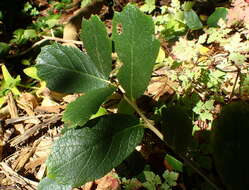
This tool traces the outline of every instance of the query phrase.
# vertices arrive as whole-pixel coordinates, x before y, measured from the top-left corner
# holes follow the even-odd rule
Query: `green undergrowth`
[[[238,21],[232,24],[228,22],[229,8],[214,7],[213,12],[206,15],[199,15],[197,2],[172,0],[170,4],[163,6],[158,6],[157,2],[149,0],[139,7],[129,4],[120,12],[115,12],[112,21],[112,35],[108,35],[104,24],[98,16],[93,16],[88,20],[83,19],[80,37],[84,45],[85,52],[78,48],[65,46],[55,43],[43,47],[36,60],[36,65],[25,69],[25,74],[37,81],[29,86],[23,85],[20,76],[11,76],[11,72],[5,65],[1,66],[3,77],[0,90],[0,106],[6,103],[6,94],[11,92],[18,98],[23,88],[37,92],[46,85],[51,90],[69,94],[78,93],[82,95],[67,106],[62,118],[64,125],[61,137],[55,142],[47,163],[47,175],[39,184],[39,190],[56,189],[69,190],[102,177],[115,168],[118,180],[122,189],[140,189],[145,188],[150,190],[183,188],[200,190],[213,189],[246,189],[248,168],[246,166],[247,152],[246,148],[248,144],[245,136],[248,126],[248,103],[249,80],[248,75],[249,29],[247,24]],[[57,11],[61,12],[70,1],[64,1],[53,5],[48,17],[40,18],[37,9],[31,5],[25,4],[25,12],[38,19],[31,28],[16,30],[11,43],[24,44],[37,38],[37,29],[40,36],[52,29],[59,30]],[[161,161],[159,170],[148,160],[129,160],[137,146],[152,148],[154,144],[163,149],[155,153]],[[0,47],[0,56],[8,54],[9,46],[3,43]],[[120,97],[113,108],[106,106],[113,97]],[[122,166],[133,162],[133,166],[122,174]],[[135,165],[139,168],[137,173],[130,172]],[[238,102],[232,103],[235,98]],[[231,161],[234,167],[230,167]]]

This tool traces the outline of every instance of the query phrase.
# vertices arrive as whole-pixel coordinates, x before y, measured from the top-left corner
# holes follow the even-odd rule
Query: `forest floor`
[[[187,96],[193,112],[193,130],[194,138],[191,153],[192,158],[208,177],[221,187],[224,188],[215,168],[209,149],[209,132],[213,122],[223,105],[231,101],[240,100],[248,101],[249,83],[248,68],[249,64],[249,2],[242,0],[237,0],[232,2],[224,1],[217,3],[196,3],[193,8],[203,24],[199,29],[190,30],[188,25],[174,15],[177,11],[179,1],[161,0],[155,2],[151,1],[139,1],[135,2],[145,13],[152,16],[155,23],[156,37],[161,41],[161,46],[150,84],[144,95],[136,102],[150,119],[157,119],[157,111],[161,109],[162,102],[168,104],[181,100],[177,98]],[[16,3],[12,0],[5,5],[0,2],[0,41],[8,45],[8,47],[0,46],[1,83],[0,94],[0,190],[36,190],[39,182],[46,174],[46,161],[48,157],[53,143],[61,134],[63,127],[62,116],[67,104],[75,100],[80,94],[63,94],[51,91],[45,87],[45,82],[40,80],[36,74],[33,66],[41,47],[54,41],[61,43],[69,43],[63,37],[63,25],[80,7],[82,1],[56,1],[38,0],[26,1],[21,5],[12,8],[17,12],[10,11],[10,2]],[[145,164],[149,166],[154,174],[161,177],[165,170],[172,171],[172,167],[165,158],[166,153],[174,154],[150,132],[146,132],[143,142],[137,149],[142,158],[138,157],[137,165],[141,158]],[[103,190],[124,188],[127,182],[118,171],[123,169],[115,169],[102,178],[88,183],[80,188],[73,188],[80,190]],[[213,189],[201,177],[190,169],[186,169],[185,174],[178,172],[180,176],[172,189],[184,190],[188,189],[195,190]],[[99,14],[106,25],[108,32],[111,36],[111,27],[113,11],[121,11],[129,0],[114,0],[114,4],[108,3],[103,6]],[[226,24],[222,21],[217,28],[206,27],[207,19],[218,7],[228,8]],[[105,108],[110,112],[114,112],[120,99],[118,94],[105,103]],[[133,189],[144,189],[141,181],[135,179]],[[76,47],[82,48],[82,43],[78,40],[72,41]],[[134,171],[129,171],[129,167],[124,162],[122,167],[128,167],[129,177],[132,179]],[[163,11],[165,6],[171,7],[171,12]],[[3,18],[4,14],[9,14],[7,18]]]

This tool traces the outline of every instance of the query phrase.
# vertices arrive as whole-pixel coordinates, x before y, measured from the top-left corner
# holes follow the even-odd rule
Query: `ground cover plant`
[[[64,113],[63,120],[71,125],[83,128],[69,130],[57,143],[48,161],[48,177],[55,180],[58,184],[65,184],[74,187],[78,187],[89,181],[94,180],[103,176],[113,168],[117,166],[130,154],[141,141],[143,136],[143,129],[138,119],[131,115],[119,114],[114,114],[101,116],[89,121],[92,114],[96,113],[100,106],[105,100],[109,96],[118,88],[125,91],[124,97],[127,102],[137,109],[133,101],[143,94],[148,84],[153,68],[153,63],[157,56],[159,48],[159,42],[153,37],[154,31],[154,26],[151,18],[142,14],[136,7],[129,5],[120,13],[116,13],[113,19],[113,31],[112,38],[115,44],[115,49],[120,59],[123,63],[117,77],[122,87],[111,84],[108,80],[111,70],[112,63],[111,56],[112,49],[110,40],[104,26],[98,17],[93,17],[88,21],[84,20],[82,24],[83,31],[82,36],[83,41],[88,54],[85,54],[77,49],[56,44],[43,48],[37,59],[37,67],[39,77],[47,82],[47,86],[54,90],[69,93],[82,92],[86,94],[80,97],[68,105],[66,112]],[[147,125],[159,135],[161,135],[146,119]],[[136,42],[142,42],[139,47]],[[144,71],[137,74],[138,70]]]
[[[97,1],[98,8],[94,9],[92,13],[100,15],[88,16],[95,2],[47,1],[27,1],[20,9],[37,23],[37,28],[21,28],[15,39],[5,38],[1,46],[1,62],[0,115],[1,122],[0,135],[0,188],[33,189],[125,189],[129,190],[142,189],[156,190],[161,189],[243,189],[247,189],[248,169],[246,165],[248,158],[247,148],[248,114],[248,24],[246,19],[247,1],[232,1],[202,2],[173,0],[168,2],[160,1],[150,1],[131,3],[120,1],[111,2]],[[59,19],[64,19],[72,10],[81,5],[80,12],[71,17],[65,26],[63,38],[54,37],[54,33],[58,28],[62,32],[62,25],[40,27],[41,15],[51,15],[51,23],[59,23]],[[81,20],[83,10],[82,26],[75,25],[70,32],[68,28],[76,17]],[[25,32],[31,34],[35,32],[34,38],[23,38]],[[45,3],[43,12],[36,3]],[[6,15],[6,11],[0,7],[0,11]],[[4,29],[0,35],[7,36]],[[79,42],[75,32],[79,32]],[[27,46],[35,42],[31,49]]]

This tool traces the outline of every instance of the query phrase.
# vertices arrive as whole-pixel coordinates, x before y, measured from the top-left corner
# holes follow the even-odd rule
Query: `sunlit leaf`
[[[46,177],[47,178],[42,179],[39,184],[38,186],[38,190],[70,190],[73,188],[69,185],[57,184],[55,181]]]
[[[155,0],[145,0],[145,4],[140,7],[140,9],[141,11],[150,13],[156,8],[155,5]]]
[[[216,8],[214,12],[209,16],[207,21],[207,25],[211,27],[218,27],[218,21],[221,19],[225,20],[227,16],[228,12],[229,11],[225,8],[223,7],[220,7]]]
[[[25,68],[23,71],[26,75],[30,77],[39,81],[42,80],[38,77],[37,72],[37,68],[35,67],[27,67],[29,68]]]
[[[82,26],[81,38],[87,51],[87,53],[95,64],[98,69],[105,77],[105,79],[108,79],[112,66],[112,59],[111,55],[112,51],[111,40],[110,40],[106,31],[105,26],[101,21],[99,17],[95,16],[93,16],[88,20],[83,19]]]
[[[113,20],[113,35],[112,37],[115,43],[115,49],[119,57],[123,64],[118,74],[118,79],[124,89],[129,97],[135,99],[142,95],[146,88],[150,79],[154,63],[158,54],[159,48],[159,41],[154,38],[154,25],[151,17],[147,16],[143,13],[136,7],[134,5],[128,4],[121,13],[115,13]]]
[[[11,90],[14,95],[20,95],[20,91],[18,90],[16,86],[20,83],[21,79],[19,75],[15,78],[12,77],[7,69],[5,65],[2,65],[1,70],[2,68],[3,80],[4,78],[3,83],[1,86],[1,90]]]
[[[192,30],[197,30],[202,28],[203,26],[198,16],[194,10],[191,9],[187,11],[184,11],[184,15],[187,26]]]

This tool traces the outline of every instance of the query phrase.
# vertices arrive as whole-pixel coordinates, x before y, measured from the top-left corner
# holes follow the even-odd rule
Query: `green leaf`
[[[185,39],[186,38],[179,38],[179,39],[175,44],[173,47],[172,52],[179,61],[183,61],[190,62],[194,60],[196,60],[199,55],[198,45],[193,41]]]
[[[211,99],[205,102],[203,102],[200,100],[193,109],[193,113],[194,112],[199,115],[201,120],[205,121],[208,120],[212,121],[213,119],[213,114],[211,112],[214,108],[214,100]]]
[[[81,8],[85,7],[86,6],[94,0],[83,0],[85,1],[81,1]]]
[[[33,29],[26,29],[25,31],[24,29],[23,38],[28,39],[32,39],[37,37],[37,34],[35,30]]]
[[[91,116],[97,112],[101,104],[105,101],[107,97],[111,95],[115,89],[114,87],[105,87],[107,88],[102,88],[93,90],[78,98],[73,102],[72,102],[67,106],[66,110],[63,115],[63,120],[64,122],[68,122],[68,121],[72,124],[80,126],[84,125],[89,119]]]
[[[40,53],[37,58],[37,62],[36,66],[38,70],[38,76],[42,79],[46,81],[48,88],[55,91],[67,93],[84,92],[90,91],[94,89],[103,88],[109,85],[109,81],[105,80],[105,76],[99,71],[88,55],[87,55],[76,48],[67,46],[63,46],[59,44],[55,44],[43,47]]]
[[[13,34],[13,39],[9,42],[13,43],[22,44],[26,42],[26,38],[25,40],[23,36],[24,32],[24,29],[18,29],[14,31]]]
[[[145,4],[140,7],[140,9],[141,11],[150,13],[156,8],[155,4],[155,0],[145,0]]]
[[[51,179],[50,179],[46,177],[45,178],[41,180],[38,186],[38,190],[70,190],[73,188],[69,185],[57,184],[56,182]]]
[[[42,80],[38,77],[37,72],[37,68],[33,66],[31,67],[25,68],[23,71],[26,75],[30,77],[39,81],[40,81]]]
[[[183,172],[183,166],[182,162],[181,162],[172,156],[168,154],[165,156],[165,160],[167,160],[167,162],[168,162],[170,166],[172,166],[174,170],[179,172]]]
[[[19,75],[15,78],[12,77],[7,69],[5,65],[2,65],[1,70],[2,68],[3,79],[4,79],[2,84],[1,86],[1,90],[5,91],[6,90],[11,90],[14,95],[20,95],[20,91],[18,90],[16,86],[20,83],[21,79]]]
[[[188,11],[192,9],[195,3],[196,2],[189,1],[185,1],[182,6],[182,8],[184,11]]]
[[[93,114],[90,118],[90,119],[94,119],[101,116],[108,114],[107,108],[106,110],[104,107],[100,107],[98,111],[96,112],[98,113]]]
[[[191,142],[192,138],[192,121],[188,116],[187,110],[184,108],[178,105],[170,107],[166,109],[162,109],[162,129],[166,134],[166,139],[168,139],[168,143],[175,148],[176,152],[180,153],[184,153]]]
[[[225,20],[227,16],[228,12],[229,11],[225,8],[223,7],[219,7],[217,8],[216,8],[214,12],[208,17],[207,24],[210,27],[218,27],[218,21],[221,19]]]
[[[236,52],[232,52],[228,57],[229,61],[231,61],[235,63],[237,65],[241,65],[245,63],[247,59],[248,58],[244,55]]]
[[[173,171],[170,171],[166,170],[163,174],[163,178],[164,178],[166,183],[171,187],[175,186],[177,185],[176,181],[179,176],[179,174]]]
[[[49,18],[44,22],[47,24],[49,28],[52,28],[59,24],[59,19],[57,18]]]
[[[1,97],[0,98],[0,107],[1,109],[3,105],[6,101],[6,98],[7,97],[3,96]],[[1,93],[1,90],[0,92]],[[0,95],[1,96],[1,94]]]
[[[248,96],[249,92],[249,74],[241,74],[240,79],[240,94],[243,96]]]
[[[26,12],[27,12],[32,9],[32,5],[28,2],[27,1],[24,5],[23,11]]]
[[[165,53],[163,49],[163,48],[160,47],[158,55],[156,61],[156,63],[162,63],[164,60],[166,56],[165,57]]]
[[[158,185],[162,184],[161,183],[161,180],[159,176],[150,171],[144,171],[143,173],[146,180],[147,181],[143,183],[143,185],[146,189],[151,190],[156,190]]]
[[[226,186],[228,190],[247,190],[249,185],[249,166],[247,163],[249,158],[248,149],[249,143],[248,139],[249,127],[249,105],[245,102],[241,101],[237,101],[224,106],[221,111],[218,117],[214,120],[212,128],[212,141],[213,155],[217,171]]]
[[[202,28],[203,26],[198,16],[195,11],[191,9],[192,10],[184,11],[184,16],[187,26],[192,30],[197,30]]]
[[[110,73],[112,68],[112,56],[111,58],[112,48],[111,41],[108,36],[105,26],[97,16],[93,16],[88,20],[83,19],[82,26],[81,38],[87,51],[87,53],[91,58],[100,72],[105,76],[105,79],[108,79]]]
[[[134,109],[132,107],[126,100],[122,99],[121,99],[120,103],[118,105],[118,113],[126,114],[130,115],[134,114]]]
[[[120,164],[126,157],[130,155],[137,145],[142,140],[144,128],[139,125],[139,120],[133,116],[117,114],[115,115],[107,115],[91,120],[81,129],[73,129],[66,132],[60,139],[56,141],[51,154],[47,162],[48,173],[48,177],[55,180],[58,183],[68,184],[77,187],[82,185],[89,181],[97,179],[103,176],[113,168]]]
[[[135,99],[143,94],[147,86],[150,79],[153,67],[158,54],[159,48],[159,41],[154,38],[154,25],[151,17],[147,16],[143,13],[136,7],[130,4],[128,4],[121,13],[115,13],[113,20],[113,39],[115,43],[115,49],[119,57],[123,64],[118,74],[118,79],[124,89],[129,97]]]
[[[8,52],[9,52],[10,48],[8,44],[3,42],[0,42],[0,58],[4,57]]]

